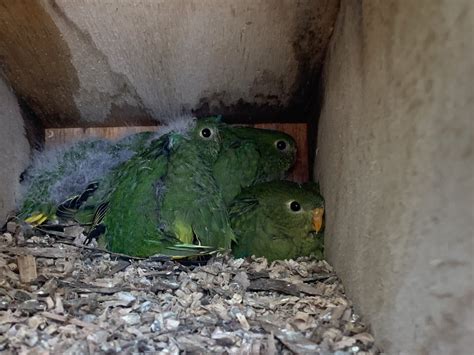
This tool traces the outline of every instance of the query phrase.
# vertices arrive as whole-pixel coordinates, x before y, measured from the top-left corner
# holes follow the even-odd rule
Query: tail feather
[[[197,245],[191,244],[174,244],[176,245],[166,247],[165,254],[171,256],[175,260],[183,259],[193,257],[211,256],[219,252],[221,250],[216,248],[208,246]]]
[[[87,200],[97,189],[99,185],[97,182],[91,182],[86,188],[80,195],[73,196],[69,198],[64,201],[57,207],[56,214],[58,217],[66,219],[74,219],[74,215],[79,209]]]
[[[29,224],[34,225],[40,225],[45,222],[48,218],[48,215],[44,213],[36,213],[38,214],[33,214],[33,215],[25,219],[24,221]]]

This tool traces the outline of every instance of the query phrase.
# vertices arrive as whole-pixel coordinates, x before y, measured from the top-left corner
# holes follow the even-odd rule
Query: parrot
[[[192,121],[190,116],[184,116],[177,119],[171,124],[163,126],[156,132],[141,132],[127,136],[115,142],[103,139],[85,140],[72,145],[45,151],[37,155],[31,167],[23,174],[25,178],[22,184],[23,190],[23,201],[18,218],[34,225],[39,225],[47,221],[57,221],[59,216],[56,215],[58,203],[65,201],[67,208],[79,208],[85,197],[82,193],[85,189],[90,192],[90,188],[113,168],[149,146],[150,142],[171,131],[185,133]],[[241,188],[259,182],[282,178],[293,164],[296,156],[296,143],[292,137],[282,132],[246,127],[233,127],[222,123],[220,131],[223,149],[220,150],[219,157],[213,169],[213,174],[227,204],[237,195]],[[215,120],[221,120],[220,115]]]
[[[266,257],[270,261],[285,259],[292,259],[313,254],[318,258],[322,258],[323,248],[323,239],[322,235],[324,208],[324,200],[319,191],[318,185],[313,183],[300,184],[288,181],[281,180],[261,183],[245,188],[241,192],[232,202],[229,207],[229,215],[231,224],[237,239],[233,244],[232,249],[233,256],[240,258],[253,255]]]
[[[90,224],[89,238],[100,236],[108,250],[134,256],[145,257],[157,254],[176,256],[189,256],[220,249],[230,249],[231,243],[235,238],[221,194],[212,174],[212,168],[221,148],[222,138],[219,131],[226,126],[214,117],[197,121],[195,127],[185,134],[171,132],[152,141],[149,146],[111,171],[99,184],[98,188],[77,211],[71,211],[70,217]]]
[[[105,140],[85,140],[71,145],[46,151],[36,155],[32,164],[22,175],[21,185],[23,194],[20,210],[18,218],[36,226],[48,220],[57,220],[56,208],[60,202],[68,200],[70,208],[73,200],[77,203],[83,203],[94,188],[94,181],[99,179],[114,167],[132,156],[132,152],[124,147],[118,147],[112,142]]]
[[[229,202],[242,188],[253,183],[282,177],[295,160],[296,146],[293,138],[281,132],[245,127],[232,127],[220,122],[220,116],[202,120],[190,134],[193,138],[183,138],[189,128],[189,119],[185,125],[160,133],[144,132],[129,136],[115,143],[104,141],[78,143],[67,151],[62,158],[67,168],[63,169],[59,163],[55,175],[48,172],[44,181],[54,182],[58,185],[84,166],[92,165],[88,159],[102,146],[102,151],[125,157],[104,169],[98,182],[89,180],[85,190],[65,200],[54,208],[52,203],[48,203],[48,213],[34,214],[25,221],[38,225],[52,215],[68,220],[73,220],[89,226],[88,241],[104,234],[103,243],[109,250],[136,256],[146,256],[157,253],[187,254],[196,252],[196,242],[205,251],[211,248],[229,248],[234,236],[229,226],[228,217],[222,204],[223,194]],[[203,145],[204,134],[213,136],[213,144]],[[185,206],[210,206],[192,209]],[[210,125],[199,130],[201,123]],[[220,233],[224,238],[215,238]],[[95,159],[96,165],[103,163]],[[141,233],[142,236],[130,238]],[[77,193],[77,184],[73,184]],[[85,201],[89,202],[82,208]]]
[[[47,221],[57,221],[59,216],[56,215],[58,204],[63,202],[67,209],[78,209],[80,205],[91,192],[91,188],[112,169],[141,151],[148,147],[151,141],[172,130],[180,132],[186,131],[192,123],[192,118],[188,116],[183,116],[176,119],[173,124],[163,126],[156,132],[147,131],[129,135],[115,141],[103,139],[89,139],[36,153],[32,164],[22,175],[21,183],[22,191],[22,200],[20,206],[20,212],[17,218],[33,225],[39,225]]]
[[[280,131],[240,126],[222,125],[220,132],[222,139],[222,148],[213,169],[213,175],[220,189],[227,204],[239,193],[242,187],[246,187],[261,182],[282,179],[294,164],[296,159],[297,147],[295,140],[289,135]],[[133,142],[132,150],[137,151],[139,147],[143,147],[150,138],[149,132],[142,132],[128,137],[119,143],[123,145]],[[215,116],[214,120],[222,120],[222,116]]]
[[[222,192],[224,200],[227,205],[238,195],[242,188],[262,182],[282,179],[295,162],[297,150],[296,142],[290,135],[279,131],[246,127],[237,127],[227,126],[222,133],[223,137],[222,149],[213,168],[213,174]]]
[[[275,180],[284,178],[289,169],[295,164],[297,149],[295,140],[289,135],[280,131],[247,127],[239,127],[227,125],[222,125],[220,132],[222,139],[222,148],[213,169],[213,175],[227,204],[239,193],[242,187],[246,187],[261,182]],[[132,150],[136,151],[138,147],[142,147],[150,135],[143,136],[146,132],[128,136],[127,141],[136,142]],[[222,116],[217,116],[213,118],[220,121]]]

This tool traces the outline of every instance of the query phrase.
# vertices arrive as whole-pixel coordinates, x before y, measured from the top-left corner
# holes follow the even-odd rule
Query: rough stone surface
[[[7,213],[15,207],[15,202],[18,195],[19,182],[18,178],[28,162],[30,150],[29,144],[25,135],[22,116],[16,99],[8,86],[4,83],[0,76],[0,222],[1,225],[4,221]]]
[[[245,0],[236,2],[231,0],[220,1],[204,0],[149,1],[139,0],[122,1],[46,0],[19,0],[5,3],[0,10],[0,63],[16,92],[37,115],[46,127],[137,125],[147,124],[172,116],[190,112],[200,115],[215,113],[245,118],[274,119],[284,115],[288,121],[297,119],[296,112],[301,112],[320,71],[322,61],[338,10],[339,0],[259,1]]]
[[[473,1],[403,1],[363,2],[343,0],[324,68],[322,110],[320,121],[315,176],[320,179],[323,194],[326,199],[327,222],[326,229],[327,257],[342,278],[348,292],[372,326],[376,339],[386,352],[392,354],[468,354],[474,349],[473,326],[473,202],[473,103],[474,51],[472,37]]]

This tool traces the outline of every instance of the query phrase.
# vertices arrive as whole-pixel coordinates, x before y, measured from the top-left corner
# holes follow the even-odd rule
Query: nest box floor
[[[85,247],[57,237],[34,236],[26,239],[19,232],[0,235],[0,351],[23,354],[38,353],[87,353],[107,352],[116,353],[158,352],[167,354],[188,353],[269,354],[318,354],[376,354],[374,340],[353,310],[341,283],[327,262],[303,258],[296,261],[277,261],[269,265],[265,258],[237,259],[224,255],[215,257],[202,266],[187,266],[171,261],[135,260],[104,252],[92,247]]]

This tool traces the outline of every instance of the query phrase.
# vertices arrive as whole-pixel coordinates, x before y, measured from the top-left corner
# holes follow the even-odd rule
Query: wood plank
[[[101,127],[79,128],[53,128],[45,129],[45,147],[47,148],[70,143],[90,138],[102,138],[114,140],[119,139],[130,134],[146,131],[156,131],[160,126],[126,126],[124,127]]]

